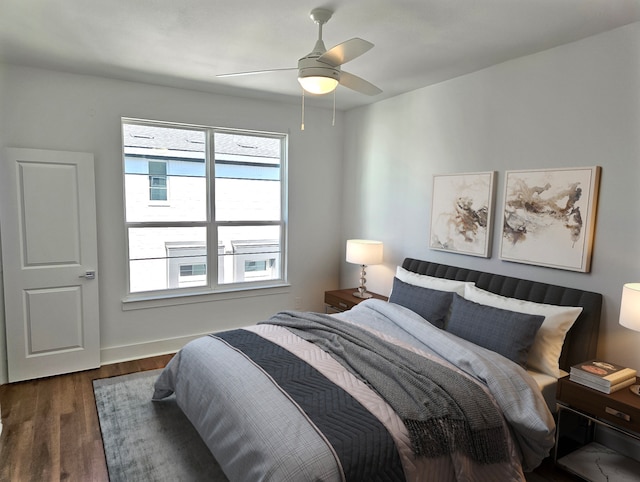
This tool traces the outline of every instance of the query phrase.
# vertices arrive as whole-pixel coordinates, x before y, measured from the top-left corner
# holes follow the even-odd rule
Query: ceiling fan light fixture
[[[298,80],[303,89],[308,93],[320,95],[327,94],[334,91],[338,85],[338,80],[332,77],[318,76],[309,76],[305,77],[299,77]]]
[[[340,72],[339,68],[333,67],[318,61],[316,56],[311,54],[298,60],[298,80],[303,89],[308,93],[320,95],[327,94],[334,91],[340,82]]]

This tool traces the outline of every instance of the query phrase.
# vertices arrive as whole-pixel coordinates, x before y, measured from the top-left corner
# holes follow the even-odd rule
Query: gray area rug
[[[228,480],[195,429],[179,408],[173,396],[158,402],[152,402],[153,385],[161,370],[154,370],[116,377],[94,380],[93,385],[109,475],[110,482],[165,481],[205,481],[222,482]]]

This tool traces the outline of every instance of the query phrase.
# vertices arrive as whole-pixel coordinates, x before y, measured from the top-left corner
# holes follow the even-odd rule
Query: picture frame
[[[502,260],[581,272],[590,272],[601,169],[598,165],[593,167],[506,171],[505,180],[503,219],[501,235],[500,257]]]
[[[448,174],[438,174],[433,176],[432,204],[429,243],[431,249],[481,257],[489,257],[491,248],[493,207],[495,194],[496,171],[486,171],[484,172]]]

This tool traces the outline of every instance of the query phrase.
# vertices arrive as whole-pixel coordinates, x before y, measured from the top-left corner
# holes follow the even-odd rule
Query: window
[[[186,276],[190,276],[205,275],[206,273],[206,263],[201,263],[199,264],[186,264],[180,266],[180,277]]]
[[[141,296],[145,293],[174,295],[183,292],[211,292],[216,290],[254,288],[277,285],[286,282],[285,244],[286,236],[286,135],[122,119],[122,123],[129,294]]]
[[[149,199],[153,201],[167,201],[167,185],[166,166],[166,162],[149,161],[148,165],[149,177]]]

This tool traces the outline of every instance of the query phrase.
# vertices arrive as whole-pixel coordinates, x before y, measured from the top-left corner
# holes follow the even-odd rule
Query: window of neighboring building
[[[156,296],[162,292],[172,293],[184,290],[205,292],[222,289],[253,288],[276,285],[286,282],[285,260],[286,218],[286,135],[122,119],[126,229],[127,237],[129,294],[152,292]]]
[[[182,277],[191,276],[206,275],[206,263],[200,263],[198,264],[190,264],[180,265],[180,276]]]
[[[148,163],[149,179],[149,199],[153,201],[167,201],[167,174],[166,170],[167,166],[167,162],[149,161]]]

